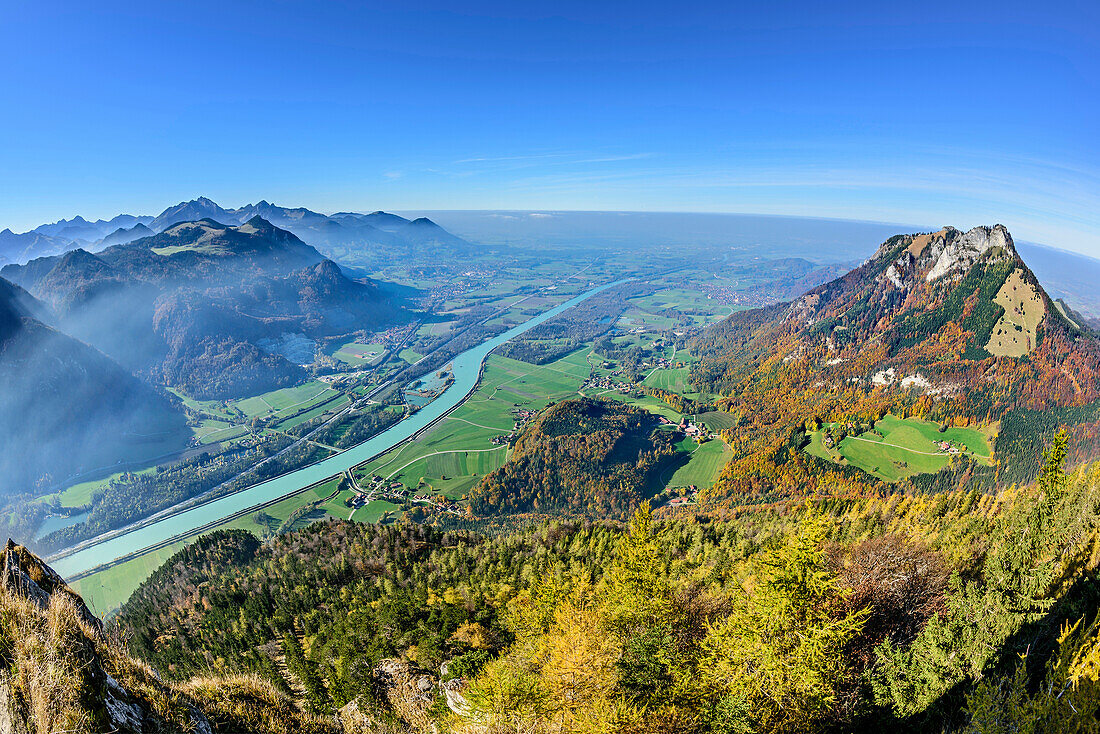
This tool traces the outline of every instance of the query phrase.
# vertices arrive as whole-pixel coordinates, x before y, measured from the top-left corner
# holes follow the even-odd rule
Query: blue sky
[[[552,209],[749,212],[878,220],[933,226],[1004,222],[1018,238],[1100,255],[1100,2],[949,2],[555,3],[165,2],[0,2],[0,226],[21,230],[62,217],[158,212],[167,205],[202,194],[230,207],[259,199],[329,211],[348,209]]]

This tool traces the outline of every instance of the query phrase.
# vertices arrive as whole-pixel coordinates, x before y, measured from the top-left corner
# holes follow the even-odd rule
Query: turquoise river
[[[188,534],[235,514],[267,503],[339,474],[379,455],[414,436],[461,403],[476,388],[483,362],[491,351],[505,342],[554,317],[571,307],[603,291],[627,281],[621,280],[591,289],[458,355],[452,360],[454,381],[440,396],[408,418],[362,443],[323,460],[234,493],[168,516],[154,522],[114,536],[51,560],[50,565],[65,578],[77,577],[96,567]]]

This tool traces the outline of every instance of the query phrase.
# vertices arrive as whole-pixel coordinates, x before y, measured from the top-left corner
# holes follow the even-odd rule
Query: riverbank
[[[68,553],[57,554],[50,563],[64,576],[71,578],[117,560],[163,544],[173,538],[192,536],[206,527],[219,524],[236,513],[252,511],[264,504],[287,497],[369,461],[420,435],[464,401],[477,386],[485,358],[498,346],[603,291],[627,281],[619,280],[589,290],[456,356],[452,361],[455,380],[436,400],[392,427],[354,447],[310,465],[234,493],[159,519],[146,525]]]

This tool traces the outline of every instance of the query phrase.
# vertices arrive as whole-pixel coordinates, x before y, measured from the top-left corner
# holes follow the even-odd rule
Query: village
[[[358,482],[350,471],[344,474],[350,481],[350,487],[355,493],[345,500],[345,505],[352,509],[357,509],[365,506],[375,500],[384,500],[402,505],[416,505],[428,509],[458,515],[466,514],[464,510],[455,502],[441,495],[435,497],[417,494],[418,488],[411,488],[398,481],[391,480],[376,474],[370,477],[369,484],[365,487]]]
[[[510,411],[513,422],[513,428],[511,432],[494,436],[489,439],[492,444],[497,445],[511,445],[519,434],[528,421],[535,417],[537,411],[516,406]]]

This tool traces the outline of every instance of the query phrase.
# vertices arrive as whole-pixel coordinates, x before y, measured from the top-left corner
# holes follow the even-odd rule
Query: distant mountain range
[[[374,283],[349,280],[337,265],[292,234],[255,215],[241,225],[229,226],[208,218],[169,224],[164,231],[94,253],[81,249],[2,268],[0,276],[18,284],[45,303],[61,330],[99,349],[135,373],[198,397],[221,398],[250,394],[293,384],[305,375],[298,363],[313,360],[313,340],[408,318]]]
[[[0,232],[0,262],[23,263],[36,258],[58,255],[74,249],[83,249],[93,252],[164,231],[177,224],[208,219],[224,225],[241,225],[258,216],[278,227],[293,233],[305,242],[330,254],[349,248],[379,248],[381,258],[397,258],[429,248],[444,248],[438,253],[442,257],[453,257],[469,250],[471,244],[448,232],[427,218],[408,219],[381,211],[365,214],[343,212],[328,216],[303,208],[285,208],[262,201],[235,209],[225,209],[205,196],[167,208],[156,217],[121,214],[109,220],[89,221],[80,216],[37,227],[29,232],[18,234],[6,229]]]

